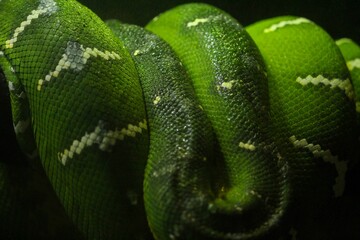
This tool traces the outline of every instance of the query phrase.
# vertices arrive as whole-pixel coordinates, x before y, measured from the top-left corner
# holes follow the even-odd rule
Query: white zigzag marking
[[[239,145],[239,147],[244,149],[252,151],[256,150],[256,146],[253,144],[249,142],[245,143],[244,142],[240,142]]]
[[[220,83],[222,84],[218,86],[218,89],[220,89],[220,87],[230,90],[231,90],[233,86],[236,82],[236,80],[233,80],[229,81]]]
[[[339,161],[337,156],[332,155],[331,151],[329,150],[322,150],[321,146],[318,144],[315,145],[311,143],[309,144],[306,139],[297,140],[296,136],[291,136],[289,139],[292,144],[297,148],[305,148],[307,149],[316,157],[322,158],[325,162],[328,162],[335,165],[338,175],[335,180],[335,183],[333,187],[334,193],[335,193],[335,197],[338,197],[342,195],[344,191],[345,185],[345,176],[347,169],[347,162],[345,161]]]
[[[198,18],[193,21],[187,23],[187,27],[192,27],[196,26],[201,23],[205,23],[209,21],[209,19],[207,18]]]
[[[80,155],[82,151],[83,151],[85,147],[89,147],[95,144],[99,144],[99,149],[103,151],[111,151],[111,147],[115,145],[117,140],[124,140],[124,136],[131,137],[136,137],[136,134],[141,134],[143,129],[146,130],[148,126],[145,119],[137,125],[128,124],[126,128],[112,130],[108,130],[104,129],[104,125],[102,121],[99,121],[99,124],[95,127],[94,131],[90,133],[86,133],[82,136],[80,140],[74,140],[71,146],[67,149],[62,152],[58,153],[58,160],[65,166],[68,160],[73,158],[75,154]]]
[[[297,82],[304,86],[308,84],[310,84],[317,85],[321,83],[325,85],[326,86],[330,86],[331,89],[336,88],[343,90],[349,99],[354,99],[354,92],[350,79],[346,79],[344,80],[335,78],[333,79],[328,79],[322,76],[323,75],[318,75],[317,77],[313,77],[309,75],[305,78],[298,77],[295,82]]]
[[[336,44],[339,46],[343,44],[346,44],[353,43],[351,39],[345,38],[343,38],[338,40],[337,39]]]
[[[305,18],[299,18],[292,20],[282,21],[278,23],[272,25],[268,28],[264,29],[264,33],[274,32],[275,31],[281,28],[285,27],[289,25],[297,25],[305,23],[311,23],[311,21]]]
[[[8,87],[10,91],[15,91],[16,90],[15,85],[12,81],[8,81]]]
[[[153,104],[156,105],[161,101],[161,97],[160,96],[156,96],[154,100],[153,99]]]
[[[350,71],[351,71],[355,68],[360,68],[360,58],[357,58],[350,61],[346,61],[348,62],[346,63],[349,70]]]
[[[82,70],[87,61],[91,56],[96,57],[100,56],[102,58],[106,60],[115,59],[119,60],[120,56],[116,53],[107,51],[103,52],[96,48],[90,49],[92,48],[84,48],[80,43],[74,42],[69,41],[67,44],[67,48],[59,61],[57,66],[56,66],[54,71],[50,71],[45,77],[44,79],[39,79],[37,89],[40,91],[45,81],[49,82],[52,78],[56,78],[62,70],[69,69],[73,69],[78,71]]]
[[[17,42],[18,35],[24,31],[26,27],[30,25],[32,21],[33,20],[39,18],[40,15],[47,14],[51,15],[53,13],[57,11],[57,7],[56,3],[52,0],[41,0],[39,5],[37,9],[36,10],[32,10],[31,14],[27,16],[27,18],[25,21],[21,22],[20,27],[16,28],[13,35],[11,39],[7,40],[5,43],[5,48],[13,48],[14,43]]]

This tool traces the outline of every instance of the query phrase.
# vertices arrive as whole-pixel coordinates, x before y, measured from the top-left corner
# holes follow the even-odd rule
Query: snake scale
[[[77,239],[325,239],[323,234],[331,233],[331,215],[335,201],[343,196],[347,186],[346,173],[357,160],[359,99],[360,48],[350,39],[333,40],[324,30],[306,18],[287,16],[260,21],[244,28],[230,15],[213,6],[197,3],[181,5],[156,17],[144,28],[112,20],[105,23],[87,8],[73,0],[0,0],[0,78],[6,82],[11,99],[12,119],[18,143],[27,158],[28,169],[42,169],[71,225]],[[32,209],[21,200],[26,194],[17,186],[29,181],[30,170],[14,168],[8,161],[0,161],[0,215],[2,239],[26,239]]]

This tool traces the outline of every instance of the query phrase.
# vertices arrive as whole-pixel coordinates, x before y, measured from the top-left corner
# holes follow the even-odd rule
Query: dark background
[[[239,20],[241,24],[245,26],[263,19],[283,15],[294,15],[308,18],[323,27],[333,38],[348,37],[360,43],[360,0],[265,0],[202,0],[204,1],[197,1],[212,4],[226,11]],[[104,0],[100,1],[90,0],[78,0],[93,11],[104,20],[112,18],[115,18],[127,23],[131,23],[143,26],[154,17],[160,13],[180,4],[191,2],[191,0]]]

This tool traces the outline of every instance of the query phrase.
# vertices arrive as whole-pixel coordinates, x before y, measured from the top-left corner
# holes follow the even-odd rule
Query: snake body
[[[114,20],[105,23],[89,10],[73,0],[1,0],[0,5],[0,67],[10,91],[14,127],[19,144],[30,160],[30,164],[43,168],[62,206],[82,237],[89,239],[148,239],[152,236],[156,239],[274,239],[291,237],[306,238],[327,232],[309,219],[315,219],[328,210],[333,199],[341,197],[345,191],[348,163],[356,159],[358,139],[355,103],[357,99],[352,82],[359,78],[359,47],[350,40],[339,40],[336,44],[326,32],[308,19],[288,16],[264,20],[244,28],[232,17],[221,10],[206,4],[186,4],[170,10],[153,19],[145,28],[124,24]],[[17,192],[11,191],[7,164],[2,163],[0,170],[0,199],[11,209],[16,207]],[[19,214],[9,214],[4,210],[2,215],[12,215],[9,223],[16,224],[25,210],[20,209]]]

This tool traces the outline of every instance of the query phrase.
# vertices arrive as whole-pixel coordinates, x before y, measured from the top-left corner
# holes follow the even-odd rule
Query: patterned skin
[[[170,10],[153,19],[144,29],[111,21],[106,24],[88,9],[73,0],[1,0],[0,5],[0,67],[10,92],[14,126],[19,144],[32,165],[41,166],[65,211],[83,238],[90,239],[149,239],[151,230],[154,239],[264,239],[324,237],[329,225],[308,221],[323,215],[331,207],[331,202],[343,195],[348,164],[355,159],[358,134],[356,128],[356,93],[353,89],[351,78],[357,79],[358,55],[349,56],[347,65],[341,52],[333,40],[319,27],[308,19],[295,17],[279,17],[255,23],[245,29],[227,13],[206,4],[186,4]],[[6,163],[0,166],[0,200],[7,203],[17,199],[17,191],[9,191],[11,185]],[[26,209],[19,208],[18,215],[2,211],[12,224],[20,223]],[[5,206],[16,209],[17,201]]]

